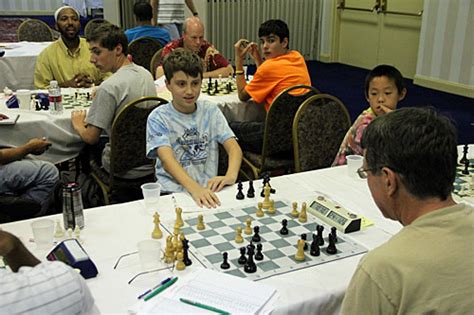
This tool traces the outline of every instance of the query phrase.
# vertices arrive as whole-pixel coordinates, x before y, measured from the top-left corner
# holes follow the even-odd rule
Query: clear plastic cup
[[[32,222],[31,225],[35,242],[38,248],[47,248],[53,245],[54,226],[54,221],[49,219],[40,219]]]
[[[351,177],[356,178],[358,178],[357,170],[363,165],[363,156],[357,155],[348,155],[347,157],[346,155],[348,175]]]
[[[138,241],[137,245],[140,263],[144,270],[148,270],[159,267],[160,257],[161,243],[156,240],[143,240],[139,242]]]
[[[158,183],[146,183],[141,186],[143,197],[144,197],[145,207],[148,213],[153,213],[158,210],[161,190],[161,185]]]

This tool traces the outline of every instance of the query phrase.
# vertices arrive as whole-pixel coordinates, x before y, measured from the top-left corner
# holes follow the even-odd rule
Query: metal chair
[[[104,19],[100,18],[96,18],[89,20],[86,24],[84,28],[84,37],[87,38],[91,33],[91,32],[99,26],[105,24],[110,24],[110,22]]]
[[[20,24],[17,30],[17,35],[18,41],[44,42],[53,41],[53,33],[50,27],[44,22],[40,20],[36,19],[27,19]]]
[[[156,52],[162,48],[162,47],[158,40],[150,37],[143,37],[133,40],[129,45],[129,53],[132,57],[134,63],[144,67],[151,72],[150,64],[153,56]],[[152,73],[152,74],[154,78],[154,73]]]
[[[261,154],[257,154],[249,151],[243,151],[243,166],[240,170],[247,169],[247,176],[250,170],[253,178],[258,178],[264,172],[279,170],[288,173],[294,169],[293,148],[291,132],[294,116],[300,106],[305,100],[311,96],[320,93],[317,89],[311,86],[303,85],[297,85],[286,89],[279,94],[273,101],[271,106],[266,116],[264,129],[263,146]],[[296,90],[300,94],[292,95]],[[306,91],[302,95],[301,91]]]
[[[327,94],[320,94],[312,96],[304,101],[299,108],[294,118],[292,131],[293,141],[293,147],[295,166],[295,171],[299,172],[323,168],[330,167],[345,135],[351,124],[349,113],[343,103],[335,97]]]
[[[134,191],[136,196],[141,194],[140,189],[141,184],[152,181],[154,181],[154,172],[147,176],[135,179],[124,179],[119,176],[134,168],[145,165],[153,165],[152,160],[146,158],[146,128],[148,116],[156,107],[169,102],[159,97],[142,97],[127,104],[119,111],[114,120],[112,125],[110,165],[110,174],[91,161],[92,175],[102,189],[105,204],[134,200],[140,198],[133,198]],[[127,193],[131,198],[127,198]]]
[[[164,48],[162,48],[158,50],[153,56],[150,63],[150,70],[153,76],[154,78],[155,76],[156,70],[161,63],[161,56],[163,49]]]

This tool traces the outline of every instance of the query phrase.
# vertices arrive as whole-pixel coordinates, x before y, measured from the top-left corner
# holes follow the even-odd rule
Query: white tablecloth
[[[172,273],[168,270],[141,276],[129,285],[128,280],[141,271],[139,260],[136,254],[123,258],[115,271],[113,267],[119,256],[136,251],[136,245],[140,240],[149,239],[153,228],[153,217],[144,210],[142,200],[128,203],[85,210],[85,227],[81,234],[83,246],[98,267],[99,274],[96,278],[87,280],[99,309],[104,314],[125,314],[128,308],[137,301],[137,296]],[[306,200],[321,192],[354,212],[365,216],[374,222],[375,226],[348,235],[356,240],[370,250],[382,244],[401,228],[400,224],[383,218],[370,196],[366,181],[347,175],[347,166],[333,168],[272,178],[271,183],[276,190],[275,198],[296,201]],[[262,282],[273,286],[278,290],[274,305],[274,314],[334,314],[338,312],[345,291],[362,254],[324,264],[264,279]],[[47,251],[37,249],[29,240],[32,236],[30,220],[2,225],[3,229],[19,235],[29,249],[43,260]],[[224,208],[261,201],[261,198],[241,200],[235,200],[236,186],[226,188],[218,194]],[[162,223],[174,223],[174,203],[171,196],[161,197],[159,206]],[[175,195],[176,203],[183,208],[184,216],[196,216],[198,210],[189,196],[183,193]],[[200,266],[199,262],[195,261],[192,266],[181,272],[173,271],[176,276],[183,277]],[[256,191],[260,191],[260,183],[255,182]],[[62,220],[61,215],[56,215],[51,218]],[[164,239],[160,240],[164,249]]]
[[[0,58],[0,91],[2,91],[6,86],[14,91],[18,89],[34,89],[34,70],[37,57],[44,48],[51,44],[51,42],[17,42],[15,43],[0,43],[0,48],[5,51],[5,55]]]

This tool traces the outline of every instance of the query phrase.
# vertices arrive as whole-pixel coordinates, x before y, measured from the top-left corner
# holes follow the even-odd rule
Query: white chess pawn
[[[64,237],[64,233],[65,234],[63,229],[62,228],[60,223],[59,220],[56,220],[56,225],[54,237],[56,238],[60,238]]]

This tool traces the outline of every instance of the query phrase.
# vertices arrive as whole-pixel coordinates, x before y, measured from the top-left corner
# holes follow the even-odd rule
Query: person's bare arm
[[[158,66],[155,73],[155,79],[159,79],[160,77],[164,75],[164,71],[162,66]]]
[[[187,6],[194,16],[198,15],[198,13],[195,7],[193,0],[185,0],[185,2]]]
[[[223,146],[227,153],[228,157],[228,167],[225,176],[217,176],[209,180],[208,186],[212,191],[217,192],[221,190],[227,185],[233,185],[237,180],[240,167],[242,159],[242,151],[235,138],[233,137],[224,142]]]
[[[13,272],[17,272],[20,267],[25,266],[29,266],[33,267],[40,263],[40,262],[34,255],[30,253],[19,239],[15,236],[7,232],[0,230],[0,256],[3,256],[6,262],[10,267]]]
[[[205,188],[201,186],[193,179],[189,175],[179,163],[175,158],[172,148],[168,146],[162,146],[157,149],[157,154],[163,166],[164,170],[170,174],[173,178],[189,192],[199,207],[205,206],[208,208],[215,208],[216,206],[220,206],[220,202],[218,198],[209,188]]]
[[[29,141],[25,144],[21,146],[14,148],[8,148],[0,149],[0,165],[2,165],[15,161],[23,159],[26,155],[30,154],[39,155],[45,152],[52,144],[52,143],[48,141],[44,138],[43,139],[35,138]]]
[[[150,4],[152,7],[152,25],[155,26],[157,25],[157,17],[159,2],[159,0],[150,0]]]
[[[245,75],[243,67],[243,61],[247,53],[251,47],[247,39],[241,39],[234,44],[235,57],[236,75],[237,92],[239,99],[242,101],[247,101],[251,98],[245,89],[247,84],[245,79]]]
[[[216,70],[205,72],[203,74],[203,78],[210,78],[208,77],[216,78],[220,76],[221,76],[224,78],[228,77],[228,76],[233,74],[233,69],[232,65],[229,64],[228,66],[216,69]]]
[[[71,120],[73,127],[79,135],[84,142],[91,145],[96,144],[99,140],[102,129],[92,125],[86,123],[85,120],[87,114],[86,110],[79,110],[71,112]]]

